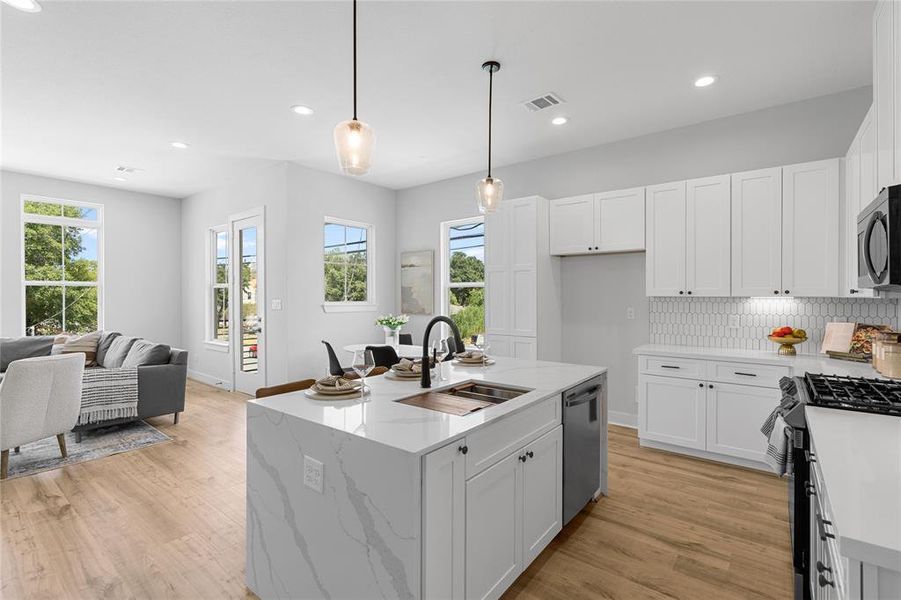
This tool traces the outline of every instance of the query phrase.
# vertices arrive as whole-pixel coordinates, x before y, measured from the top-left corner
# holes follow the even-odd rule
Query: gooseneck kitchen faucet
[[[440,315],[433,318],[428,324],[425,330],[423,341],[421,385],[422,388],[431,388],[430,368],[429,345],[429,338],[432,327],[437,323],[444,322],[448,324],[453,332],[455,347],[455,351],[460,352],[465,351],[465,346],[461,338],[459,330],[453,320],[446,316]]]

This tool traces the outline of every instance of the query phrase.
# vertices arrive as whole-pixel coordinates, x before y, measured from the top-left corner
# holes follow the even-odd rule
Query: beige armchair
[[[18,360],[10,363],[0,386],[0,479],[7,478],[9,449],[56,435],[62,456],[67,456],[64,434],[76,425],[81,407],[82,377],[84,369],[85,357],[82,353],[67,354]]]

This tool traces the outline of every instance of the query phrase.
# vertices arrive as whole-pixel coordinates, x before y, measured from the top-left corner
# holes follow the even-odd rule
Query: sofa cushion
[[[0,339],[0,372],[5,372],[9,364],[16,360],[50,355],[54,339],[54,336],[28,336],[17,338],[4,338]]]
[[[111,343],[104,357],[103,368],[117,368],[122,367],[125,360],[132,346],[139,338],[133,337],[117,336]]]
[[[104,366],[104,360],[111,344],[114,339],[121,336],[121,333],[117,332],[111,332],[103,331],[101,334],[100,339],[98,343],[96,361],[97,365]]]
[[[98,344],[101,337],[100,330],[77,337],[70,337],[63,343],[61,354],[76,353],[85,353],[85,366],[93,366],[96,362],[96,357]]]
[[[142,339],[137,339],[131,347],[122,365],[123,368],[126,368],[151,365],[160,365],[169,363],[170,347],[167,345],[150,342]]]

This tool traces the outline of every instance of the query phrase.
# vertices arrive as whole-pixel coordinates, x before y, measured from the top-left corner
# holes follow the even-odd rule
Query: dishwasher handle
[[[595,422],[598,418],[598,401],[599,397],[598,393],[602,386],[594,386],[577,396],[570,394],[566,399],[564,405],[567,409],[591,402],[589,409],[589,422]]]

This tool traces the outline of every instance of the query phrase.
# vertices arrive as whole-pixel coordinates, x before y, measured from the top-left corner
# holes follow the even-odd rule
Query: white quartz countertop
[[[876,415],[826,408],[806,407],[807,421],[824,481],[842,554],[846,556],[901,572],[901,418],[896,416]]]
[[[861,363],[830,358],[826,355],[814,354],[799,354],[795,356],[786,356],[777,354],[775,343],[772,351],[765,351],[657,344],[645,344],[634,349],[634,355],[647,355],[670,356],[708,360],[726,360],[762,364],[791,366],[793,375],[802,375],[806,372],[822,374],[875,378],[884,378],[868,363]]]
[[[427,391],[420,387],[419,379],[399,380],[384,376],[368,377],[366,382],[371,391],[365,398],[339,401],[310,399],[302,391],[251,400],[256,404],[274,411],[377,442],[410,453],[423,454],[471,431],[606,372],[604,367],[504,358],[497,358],[495,364],[485,368],[478,366],[460,366],[449,363],[443,367],[450,381],[440,382],[433,376],[431,392],[467,381],[484,381],[534,390],[509,401],[463,416],[459,416],[395,402]]]

